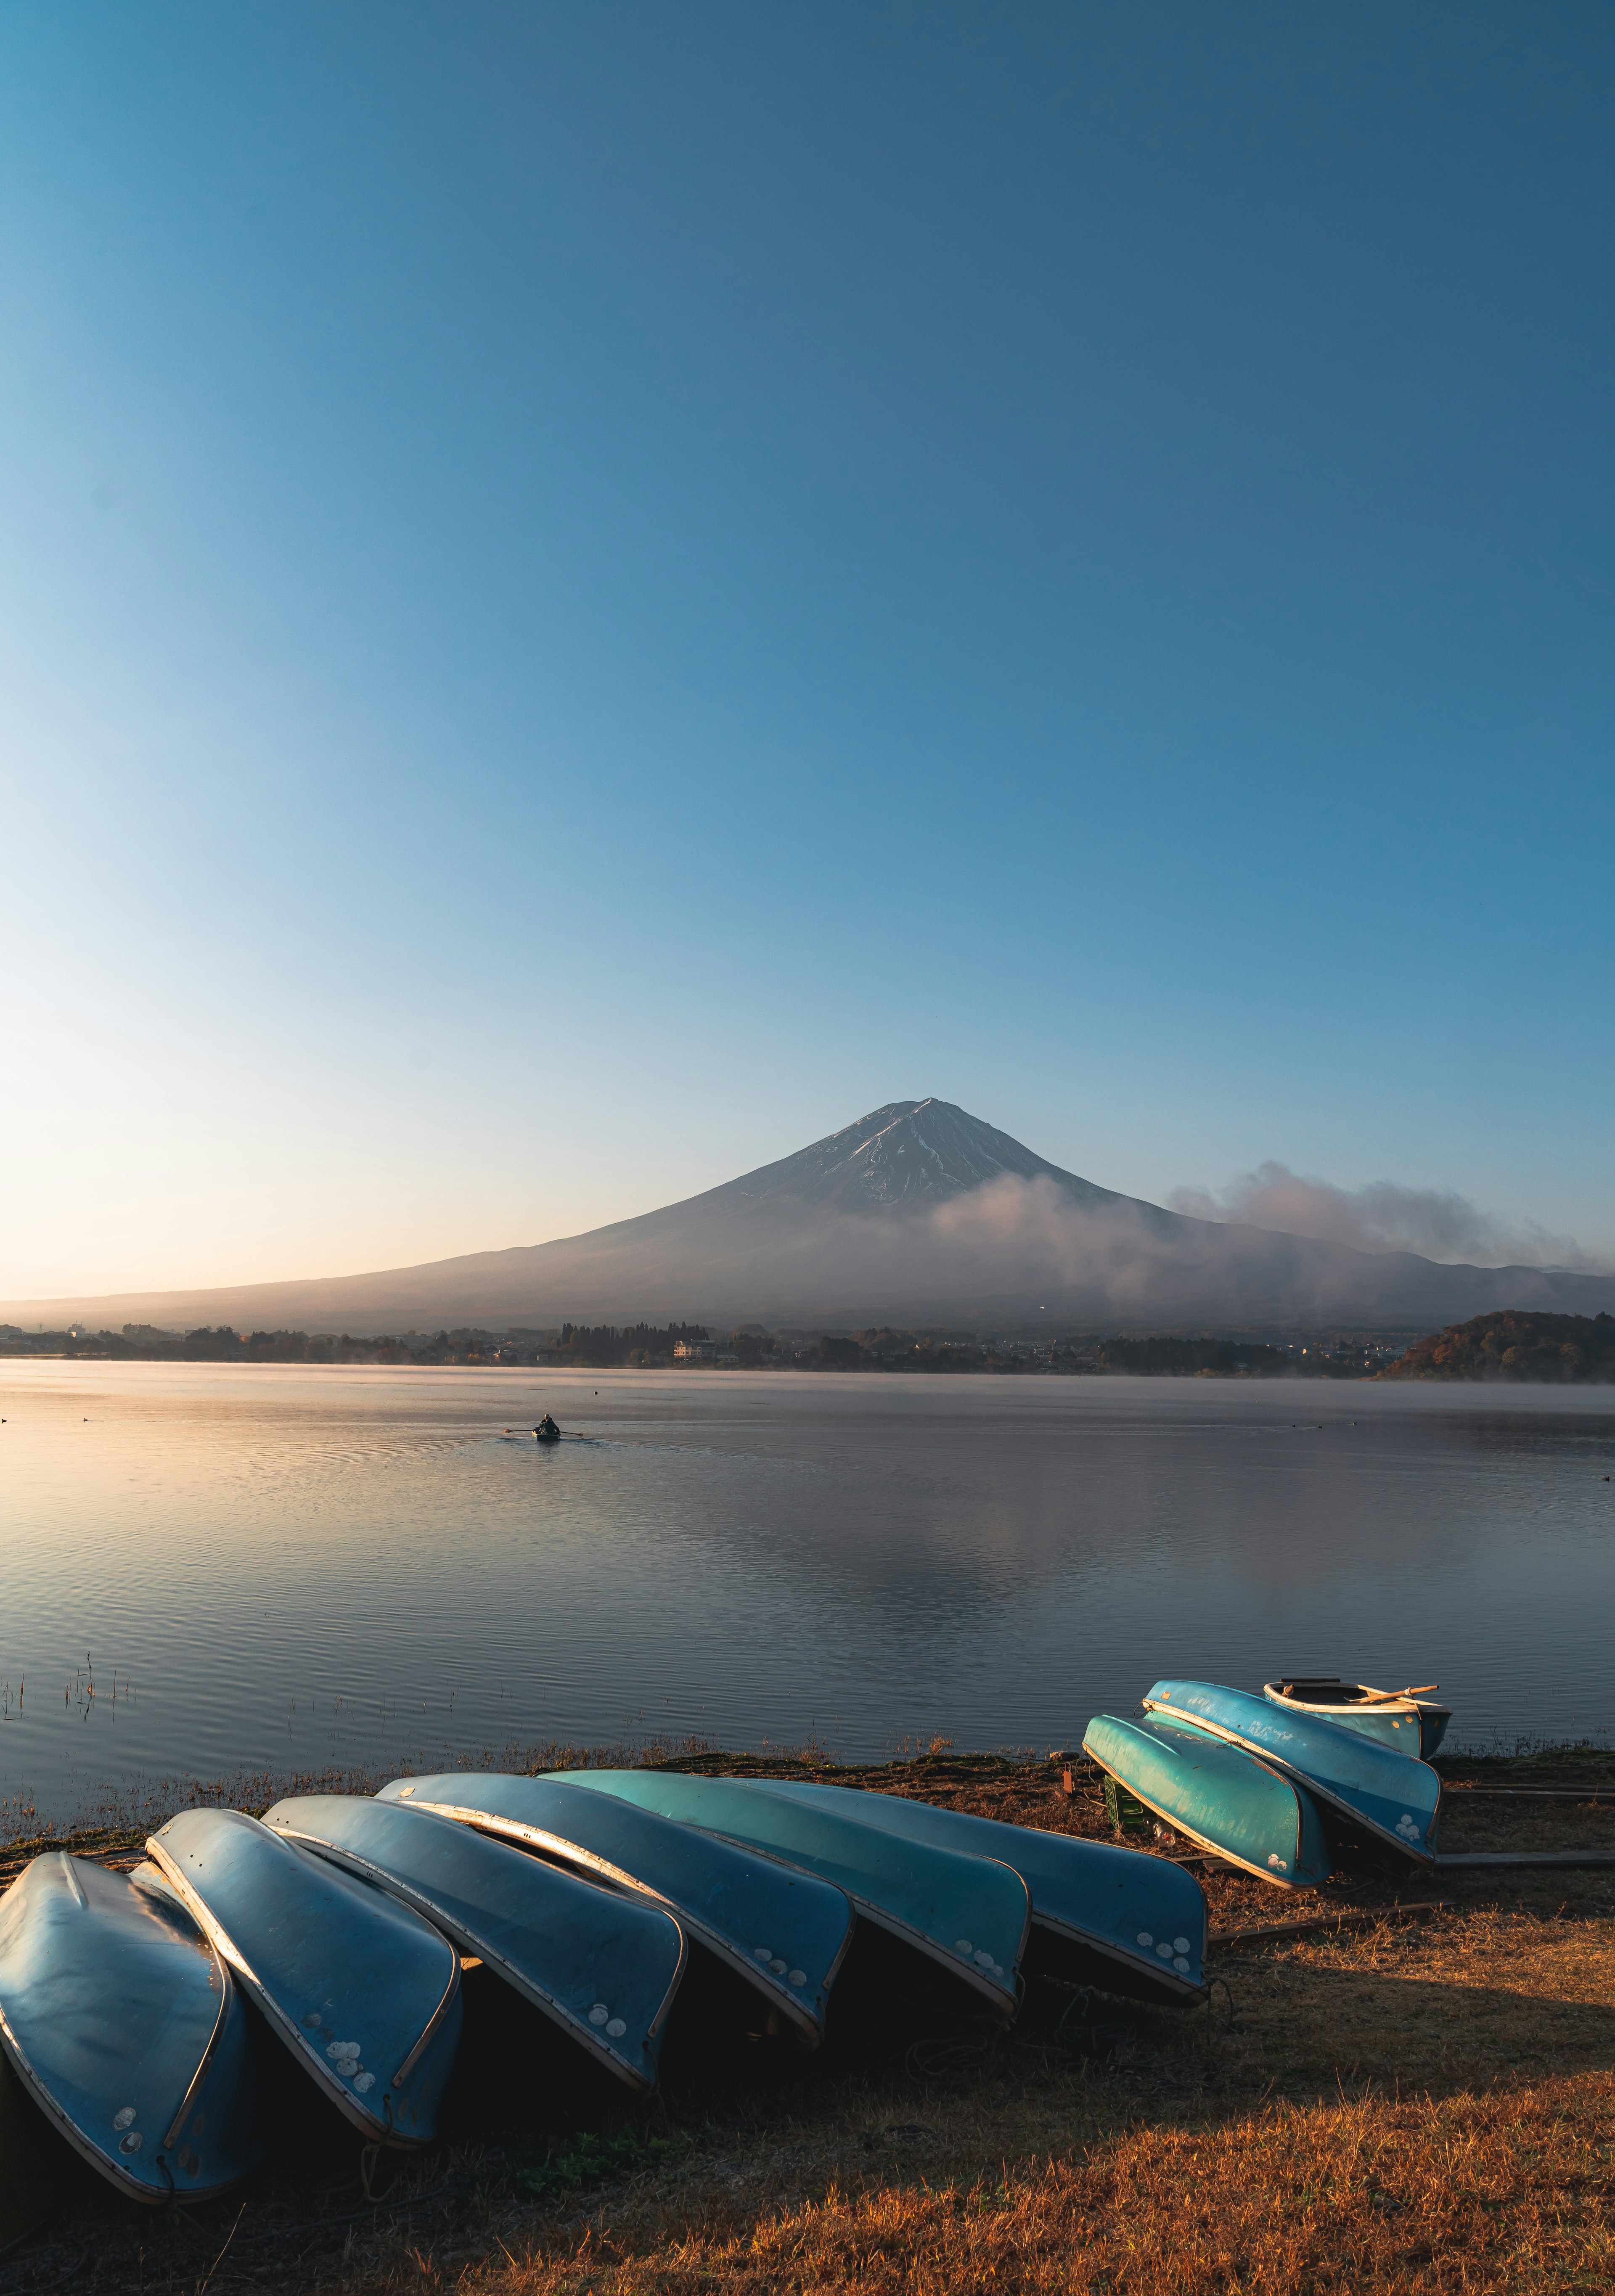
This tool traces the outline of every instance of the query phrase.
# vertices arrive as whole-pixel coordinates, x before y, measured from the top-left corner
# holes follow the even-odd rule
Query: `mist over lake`
[[[1388,1685],[1439,1680],[1455,1709],[1455,1743],[1615,1728],[1606,1636],[1615,1554],[1615,1392],[1272,1382],[521,1373],[11,1364],[0,1386],[0,1800],[64,1823],[119,1784],[495,1753],[512,1744],[697,1734],[736,1747],[817,1740],[850,1757],[941,1734],[963,1747],[1071,1746],[1094,1710],[1130,1712],[1157,1675],[1190,1673],[1255,1688],[1281,1669],[1337,1673]],[[589,1439],[540,1450],[528,1431],[545,1408]]]

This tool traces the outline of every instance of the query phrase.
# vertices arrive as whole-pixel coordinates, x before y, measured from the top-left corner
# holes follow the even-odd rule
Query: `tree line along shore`
[[[1323,1332],[1291,1340],[1170,1334],[1029,1338],[877,1326],[848,1332],[772,1332],[749,1324],[721,1335],[696,1324],[572,1324],[497,1332],[471,1326],[379,1335],[322,1334],[290,1330],[242,1332],[225,1324],[181,1332],[140,1324],[96,1332],[78,1324],[49,1331],[0,1324],[0,1357],[264,1364],[781,1371],[839,1374],[926,1373],[1024,1375],[1364,1379],[1569,1384],[1615,1383],[1615,1318],[1504,1309],[1407,1342],[1406,1334]]]

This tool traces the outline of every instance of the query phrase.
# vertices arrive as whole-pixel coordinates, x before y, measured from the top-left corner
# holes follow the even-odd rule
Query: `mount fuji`
[[[1507,1306],[1589,1313],[1615,1307],[1615,1277],[1449,1265],[1405,1252],[1373,1253],[1254,1226],[1188,1218],[1078,1177],[955,1105],[933,1098],[893,1102],[790,1156],[679,1202],[570,1238],[365,1275],[201,1291],[0,1304],[0,1322],[118,1328],[122,1323],[365,1332],[459,1324],[541,1326],[560,1321],[695,1320],[719,1327],[747,1320],[821,1330],[881,1322],[1006,1330],[1295,1329],[1322,1324],[1423,1332]]]

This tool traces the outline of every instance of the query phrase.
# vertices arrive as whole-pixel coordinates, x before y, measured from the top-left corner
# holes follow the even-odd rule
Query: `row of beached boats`
[[[262,1818],[208,1808],[183,1811],[149,1839],[146,1861],[127,1873],[57,1850],[37,1857],[0,1901],[0,2043],[15,2080],[0,2065],[0,2247],[34,2228],[48,2189],[40,2139],[43,2120],[125,2194],[150,2203],[212,2197],[247,2175],[258,2155],[253,2012],[334,2107],[370,2141],[409,2148],[435,2137],[461,2034],[461,1971],[480,1964],[630,2091],[653,2087],[667,2025],[692,1956],[704,1956],[766,2010],[765,2026],[812,2049],[824,2038],[837,1978],[861,1923],[947,1975],[978,2006],[1011,2018],[1029,1966],[1142,2000],[1180,2005],[1203,1998],[1207,1907],[1197,1880],[1168,1857],[844,1787],[644,1770],[592,1770],[529,1776],[471,1773],[396,1780],[377,1795],[283,1800]],[[1328,1871],[1324,1812],[1415,1859],[1427,1856],[1436,1780],[1422,1761],[1328,1718],[1202,1683],[1156,1684],[1141,1723],[1096,1717],[1084,1743],[1114,1781],[1189,1838],[1291,1887]]]
[[[435,2136],[462,2030],[461,1969],[479,1964],[631,2091],[652,2087],[670,2013],[693,1956],[726,1969],[750,2021],[814,2047],[824,2035],[835,1981],[861,1924],[949,1974],[961,1997],[1006,2019],[1016,2011],[1029,1952],[1078,1981],[1161,2003],[1201,1998],[1207,1915],[1198,1882],[1174,1863],[1127,1848],[1020,1827],[886,1796],[809,1784],[754,1783],[643,1769],[527,1776],[468,1774],[395,1781],[379,1795],[284,1800],[259,1819],[200,1808],[179,1813],[149,1840],[147,1861],[125,1873],[56,1850],[36,1857],[0,1901],[0,2040],[18,2079],[0,2099],[0,2246],[34,2228],[45,2186],[37,2140],[40,2117],[123,2194],[151,2203],[214,2196],[246,2175],[257,2159],[253,2011],[335,2108],[372,2142],[418,2147]]]
[[[1336,1681],[1291,1679],[1267,1684],[1262,1695],[1199,1681],[1165,1679],[1146,1693],[1142,1721],[1099,1715],[1088,1724],[1083,1749],[1110,1776],[1111,1808],[1126,1819],[1116,1789],[1200,1848],[1283,1888],[1311,1888],[1327,1880],[1340,1853],[1390,1852],[1420,1868],[1433,1866],[1441,1781],[1428,1761],[1444,1735],[1451,1712],[1413,1690],[1388,1693]]]

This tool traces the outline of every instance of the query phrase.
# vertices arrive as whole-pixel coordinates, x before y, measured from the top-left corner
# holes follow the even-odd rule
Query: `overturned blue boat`
[[[52,1851],[36,1858],[0,1901],[0,2041],[22,2086],[58,2133],[119,2191],[144,2203],[205,2200],[239,2181],[255,2163],[248,2020],[230,1972],[193,1919],[167,1894],[90,1861]]]
[[[726,1840],[742,1843],[833,1884],[847,1893],[857,1913],[949,1970],[1007,2016],[1019,2003],[1019,1966],[1031,1916],[1029,1892],[1019,1874],[997,1860],[916,1840],[905,1841],[851,1816],[771,1793],[760,1784],[644,1768],[554,1773],[557,1781],[608,1794]]]
[[[603,1890],[489,1836],[408,1803],[348,1795],[286,1799],[265,1813],[265,1825],[414,1907],[467,1955],[481,1961],[626,2084],[642,2092],[653,2087],[664,2025],[685,1964],[685,1941],[676,1920],[657,1906]]]
[[[438,1931],[414,1912],[241,1812],[194,1808],[177,1815],[148,1841],[147,1849],[204,1933],[302,2068],[346,2118],[373,2141],[409,2147],[430,2142],[460,2033],[459,1954]]]
[[[1110,1964],[1097,1980],[1116,1989],[1180,2002],[1201,1997],[1207,1921],[1204,1895],[1194,1878],[1169,1862],[1135,1850],[979,1816],[898,1795],[802,1781],[758,1780],[763,1790],[832,1809],[906,1840],[999,1860],[1020,1874],[1029,1894],[1032,1928]]]
[[[553,1777],[463,1772],[392,1781],[377,1798],[381,1803],[413,1806],[511,1841],[616,1890],[629,1891],[670,1913],[683,1928],[760,1994],[809,2047],[822,2040],[831,1987],[853,1934],[853,1909],[842,1889],[806,1874],[793,1874],[766,1855],[716,1840],[619,1797]]]
[[[1145,1806],[1191,1841],[1267,1881],[1287,1889],[1314,1887],[1329,1878],[1331,1860],[1318,1809],[1308,1792],[1282,1772],[1207,1732],[1152,1716],[1142,1721],[1102,1715],[1088,1722],[1082,1750]]]
[[[1284,1709],[1313,1714],[1374,1739],[1395,1751],[1429,1759],[1442,1743],[1452,1718],[1452,1710],[1426,1695],[1437,1684],[1389,1693],[1333,1677],[1286,1677],[1264,1685],[1264,1697]]]
[[[1204,1729],[1285,1772],[1334,1813],[1332,1823],[1388,1846],[1421,1866],[1433,1866],[1435,1829],[1440,1797],[1440,1778],[1423,1760],[1399,1753],[1332,1721],[1230,1687],[1190,1680],[1168,1679],[1156,1683],[1143,1702],[1152,1717]]]

